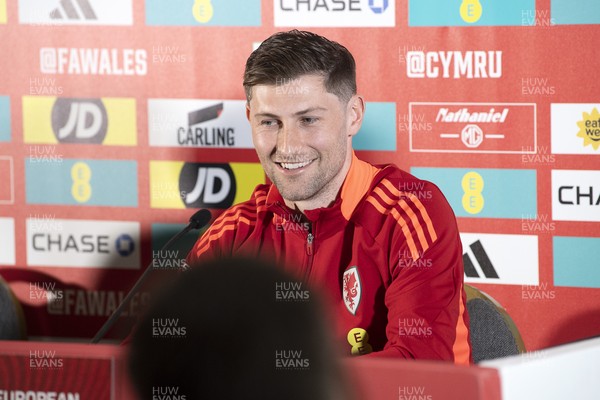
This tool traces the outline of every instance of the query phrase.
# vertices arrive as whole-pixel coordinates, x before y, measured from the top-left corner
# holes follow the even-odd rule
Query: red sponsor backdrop
[[[14,218],[15,264],[0,266],[0,271],[24,304],[30,336],[90,338],[106,318],[107,311],[90,311],[89,305],[76,306],[89,292],[100,291],[118,301],[139,275],[141,271],[103,268],[28,266],[26,220],[38,214],[56,219],[140,221],[141,266],[151,261],[152,223],[184,223],[193,210],[151,208],[149,160],[169,160],[208,163],[259,162],[253,150],[237,149],[150,147],[147,107],[150,98],[243,100],[244,94],[241,84],[244,64],[254,45],[280,29],[274,26],[273,1],[261,1],[261,26],[252,27],[147,26],[144,1],[134,1],[132,26],[72,26],[19,24],[19,2],[7,2],[7,22],[0,25],[0,95],[10,97],[10,140],[0,142],[0,155],[13,158],[14,203],[0,203],[0,217]],[[597,103],[599,91],[597,39],[600,29],[597,25],[437,27],[408,27],[408,1],[397,1],[395,28],[307,28],[347,46],[357,59],[358,89],[367,101],[396,103],[396,151],[358,151],[359,157],[376,164],[393,163],[408,171],[412,167],[528,169],[537,170],[537,216],[552,219],[551,169],[598,170],[598,155],[556,155],[542,160],[534,156],[551,152],[550,103]],[[64,143],[51,145],[63,159],[137,160],[137,207],[129,207],[27,204],[25,160],[38,145],[24,142],[22,98],[41,94],[75,98],[136,98],[137,146],[122,146]],[[557,221],[548,226],[524,232],[521,219],[458,218],[461,232],[538,235],[539,245],[539,289],[516,285],[474,284],[502,302],[521,330],[527,348],[533,350],[600,334],[600,288],[555,287],[553,275],[553,236],[600,236],[598,223]],[[413,143],[413,149],[426,148],[432,152],[410,151],[408,121],[411,103],[524,103],[536,105],[535,122],[528,108],[514,112],[509,123],[530,133],[532,124],[537,126],[536,145],[526,133],[503,144],[507,149],[529,147],[529,158],[521,154],[459,153],[436,151],[453,148],[441,139],[421,138]],[[49,48],[145,49],[147,73],[127,76],[80,74],[44,74],[40,69],[40,49]],[[408,78],[405,52],[416,49],[426,52],[449,51],[502,51],[501,78]],[[49,314],[45,301],[31,297],[31,285],[55,282],[75,302],[64,315]],[[536,11],[550,10],[550,0],[537,0]],[[434,122],[438,108],[419,110]],[[166,48],[176,49],[177,59],[165,59]],[[6,171],[2,170],[1,193],[7,192]],[[489,111],[489,107],[478,106],[470,111]],[[138,312],[134,304],[129,314]]]

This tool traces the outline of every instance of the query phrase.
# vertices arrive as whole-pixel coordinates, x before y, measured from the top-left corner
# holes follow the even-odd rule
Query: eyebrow
[[[294,113],[295,116],[299,116],[307,114],[312,112],[319,111],[324,111],[328,110],[324,107],[317,106],[319,107],[311,107]],[[263,117],[274,118],[278,118],[278,115],[270,113],[259,113],[255,114],[255,117]]]

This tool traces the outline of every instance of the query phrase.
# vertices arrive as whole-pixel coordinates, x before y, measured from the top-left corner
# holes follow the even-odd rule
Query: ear
[[[347,116],[348,128],[348,136],[353,136],[357,134],[360,129],[364,117],[365,109],[365,105],[364,101],[362,97],[358,95],[354,95],[348,102]]]
[[[246,116],[248,120],[249,122],[250,120],[250,109],[249,102],[247,102],[246,105]]]

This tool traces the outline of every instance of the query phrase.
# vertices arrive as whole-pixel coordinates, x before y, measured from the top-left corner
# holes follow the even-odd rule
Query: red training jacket
[[[463,288],[462,248],[454,215],[446,199],[434,184],[416,178],[392,165],[376,167],[353,156],[351,167],[334,205],[304,212],[307,220],[287,206],[274,184],[258,185],[249,200],[234,206],[222,213],[197,242],[188,256],[190,266],[203,258],[238,255],[267,257],[290,268],[293,273],[302,277],[309,286],[321,289],[336,322],[336,337],[342,341],[349,354],[368,354],[409,358],[446,360],[465,365],[471,362],[465,292]]]

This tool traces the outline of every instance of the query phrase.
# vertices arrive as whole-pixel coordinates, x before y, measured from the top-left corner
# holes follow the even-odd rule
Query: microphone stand
[[[130,290],[117,309],[116,308],[109,318],[95,335],[91,342],[93,344],[98,343],[115,323],[122,313],[132,298],[138,291],[143,283],[152,271],[153,259],[144,272]],[[188,225],[182,230],[174,236],[161,248],[159,252],[162,252],[171,248],[174,243],[191,230],[199,229],[207,224],[211,220],[211,215],[209,211],[205,209],[201,209],[194,214],[190,219]]]

